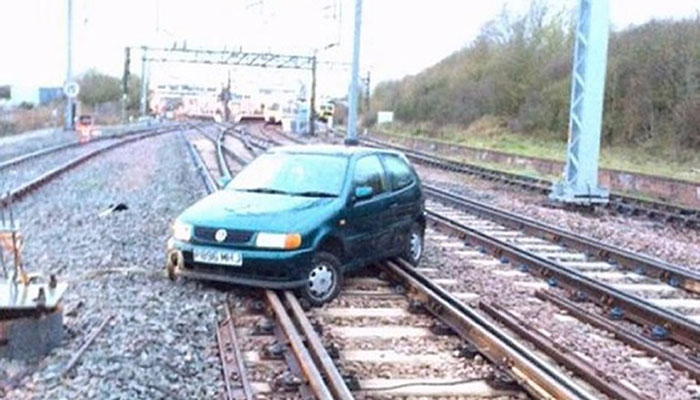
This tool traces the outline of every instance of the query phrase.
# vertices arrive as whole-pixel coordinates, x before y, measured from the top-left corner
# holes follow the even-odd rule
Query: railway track
[[[86,143],[82,143],[76,140],[74,140],[67,143],[63,143],[32,151],[4,160],[0,164],[0,171],[2,171],[20,164],[42,157],[65,150],[78,147],[85,147]],[[135,135],[149,131],[149,128],[139,128],[141,129],[129,130],[119,134],[102,136],[92,139],[89,144],[98,142],[109,141],[120,139],[133,135]]]
[[[545,278],[548,285],[565,287],[579,301],[593,301],[605,309],[612,318],[629,320],[640,324],[651,337],[660,340],[670,339],[688,346],[696,352],[700,347],[700,274],[662,261],[634,253],[540,223],[521,216],[490,207],[434,187],[426,186],[426,192],[432,201],[428,203],[428,217],[438,229],[463,238],[471,245],[490,253],[517,267],[520,273],[531,273]]]
[[[312,320],[321,321],[324,328],[324,337],[335,339],[344,335],[325,332],[348,332],[348,326],[355,327],[360,331],[349,334],[361,336],[361,325],[373,317],[396,320],[417,310],[426,310],[445,324],[453,334],[470,344],[468,354],[479,352],[492,362],[493,368],[489,376],[465,381],[454,380],[440,383],[424,379],[394,379],[391,384],[363,377],[348,381],[355,383],[353,394],[372,397],[373,390],[384,392],[389,397],[415,393],[467,396],[467,392],[477,387],[495,389],[498,375],[510,384],[507,390],[512,390],[512,382],[518,382],[525,391],[537,398],[593,398],[591,386],[615,398],[648,398],[622,384],[612,383],[601,370],[572,352],[567,352],[545,338],[530,336],[511,321],[518,318],[495,304],[484,303],[479,306],[499,321],[511,322],[509,334],[487,321],[463,302],[464,297],[473,298],[473,294],[467,293],[452,295],[439,285],[441,278],[428,279],[423,271],[410,269],[399,260],[374,266],[389,281],[382,281],[375,278],[349,278],[347,288],[335,304],[324,310],[310,311]],[[372,370],[372,365],[388,358],[400,363],[412,357],[387,349],[377,349],[375,353],[364,353],[360,350],[344,348],[341,371]],[[545,354],[584,378],[575,381],[563,378],[562,372],[541,361]],[[537,351],[524,354],[514,336],[521,336],[536,344]],[[372,326],[364,332],[384,332],[409,331],[407,327]],[[379,307],[338,307],[336,304],[347,305],[352,303],[352,295],[366,303],[378,302]],[[388,297],[397,297],[409,302],[402,307],[386,307]],[[221,143],[227,129],[221,129],[221,135],[211,143]],[[413,360],[419,363],[429,358],[414,354]],[[353,367],[346,367],[348,356],[355,357]],[[360,319],[355,322],[340,322],[340,327],[335,325],[346,317],[351,321],[353,317]],[[249,353],[247,361],[260,360]],[[361,285],[361,290],[354,290],[352,285]],[[505,339],[501,342],[496,341],[500,334]],[[451,366],[444,373],[451,376],[447,371],[455,369]],[[432,348],[427,354],[436,354]],[[368,347],[367,342],[358,348]],[[447,353],[442,357],[451,358]]]
[[[502,267],[496,272],[514,280],[516,285],[522,284],[541,290],[532,294],[550,302],[592,325],[611,332],[621,341],[671,363],[675,368],[686,371],[696,379],[700,378],[697,354],[700,344],[700,276],[697,272],[613,246],[474,201],[430,185],[424,185],[424,191],[430,200],[427,204],[428,216],[437,234],[447,234],[470,247],[460,251],[467,256],[488,253],[496,257],[481,265]],[[684,352],[670,351],[658,341],[672,341],[686,346]],[[545,291],[546,287],[563,288],[574,302],[564,297]],[[519,282],[517,280],[529,274],[544,278],[546,282]],[[591,315],[590,310],[583,307],[581,302],[596,303],[600,315]],[[612,322],[608,319],[631,321],[637,325],[631,326]],[[486,306],[488,313],[495,314],[495,309]],[[514,319],[503,317],[498,319],[503,322]]]
[[[11,202],[19,199],[36,189],[71,169],[102,153],[133,142],[176,130],[180,126],[169,126],[167,127],[153,128],[146,130],[138,130],[98,140],[98,145],[90,144],[89,151],[76,151],[77,156],[71,158],[59,165],[47,170],[42,170],[38,175],[23,179],[23,183],[12,187],[0,195],[0,208],[8,206]],[[77,147],[74,145],[69,146],[55,146],[45,150],[35,152],[9,160],[3,163],[0,169],[5,171],[17,168],[32,160],[67,149]],[[100,146],[103,142],[107,143]]]
[[[362,138],[361,142],[366,145],[391,148],[404,152],[412,161],[436,168],[475,176],[486,180],[543,194],[548,194],[551,190],[552,182],[548,180],[484,167],[459,161],[442,158],[429,153],[415,150],[371,138]],[[624,215],[640,216],[656,221],[661,221],[665,223],[671,223],[695,229],[700,229],[700,210],[681,206],[669,203],[636,197],[619,193],[611,193],[605,208],[609,211]]]

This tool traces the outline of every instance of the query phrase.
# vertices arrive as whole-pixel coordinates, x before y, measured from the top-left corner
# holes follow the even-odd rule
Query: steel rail
[[[319,370],[304,344],[304,340],[296,328],[278,296],[273,290],[265,290],[264,294],[267,301],[274,313],[279,327],[283,331],[294,356],[308,382],[307,382],[315,396],[319,399],[333,399],[333,395],[324,380]]]
[[[617,338],[631,346],[646,352],[664,361],[668,362],[674,367],[678,369],[687,371],[695,380],[700,380],[700,363],[676,353],[672,352],[657,344],[651,340],[622,327],[608,320],[577,305],[571,301],[564,298],[549,291],[538,290],[534,295],[543,300],[548,301],[565,310],[576,318],[593,326],[610,332]]]
[[[516,186],[543,194],[551,192],[551,181],[480,166],[444,158],[425,152],[416,150],[371,138],[363,138],[362,141],[366,144],[377,147],[386,147],[402,151],[410,158],[422,163],[445,170],[473,175],[492,181],[502,182],[506,184]],[[636,197],[620,193],[610,193],[609,202],[605,207],[622,214],[636,214],[645,213],[650,220],[659,215],[668,221],[680,223],[692,228],[700,228],[700,210],[670,203]]]
[[[477,215],[521,231],[535,235],[579,250],[588,251],[592,250],[598,258],[607,261],[613,261],[619,265],[641,274],[658,279],[675,287],[681,287],[691,292],[700,293],[700,274],[664,261],[620,248],[537,221],[530,218],[472,200],[430,185],[422,184],[424,191],[429,195],[441,201],[466,210],[471,214]]]
[[[311,354],[328,381],[329,387],[333,394],[333,399],[338,400],[350,400],[354,398],[341,375],[335,365],[332,359],[323,345],[320,338],[312,326],[295,295],[288,291],[284,291],[284,295],[285,299],[291,310],[294,317],[307,340],[308,349]]]
[[[219,353],[223,368],[227,398],[230,400],[239,399],[241,392],[246,400],[254,400],[254,393],[249,380],[242,353],[235,330],[234,321],[231,315],[229,302],[226,302],[224,309],[224,320],[220,322],[216,319],[216,330]],[[231,384],[232,367],[231,363],[236,368],[238,377],[241,383],[241,389],[235,392]]]
[[[418,272],[403,260],[387,261],[380,265],[394,277],[405,283],[431,313],[448,325],[462,338],[475,346],[479,352],[514,379],[525,390],[536,399],[586,399],[591,400],[597,398],[567,376],[562,372],[557,370],[508,334],[486,319],[470,307]]]
[[[13,158],[0,163],[0,171],[23,162],[66,149],[81,146],[86,144],[76,141],[57,145],[41,149],[19,156]],[[118,139],[130,135],[134,135],[148,131],[150,129],[137,129],[116,134],[98,137],[90,140],[90,143],[95,142],[113,139]]]
[[[653,400],[648,397],[632,390],[616,381],[612,381],[605,377],[604,372],[579,356],[570,349],[559,344],[541,333],[533,326],[514,315],[498,304],[487,304],[480,301],[479,308],[522,338],[534,344],[538,349],[569,369],[600,391],[615,399],[630,400]]]
[[[605,307],[618,306],[622,311],[625,318],[646,326],[658,325],[666,329],[671,339],[695,349],[700,348],[700,325],[691,321],[676,313],[652,304],[646,301],[588,277],[563,265],[521,249],[514,245],[502,240],[484,234],[477,230],[427,209],[426,213],[429,221],[435,226],[452,232],[462,239],[482,247],[498,257],[504,257],[514,263],[523,266],[527,271],[538,274],[544,277],[555,279],[556,283],[567,287],[583,295],[587,298]]]
[[[33,190],[44,185],[62,174],[74,168],[92,158],[100,154],[132,142],[148,138],[175,130],[175,127],[170,127],[165,130],[142,134],[134,137],[129,137],[99,148],[77,157],[19,186],[0,196],[0,208],[5,207],[13,201],[23,197]]]

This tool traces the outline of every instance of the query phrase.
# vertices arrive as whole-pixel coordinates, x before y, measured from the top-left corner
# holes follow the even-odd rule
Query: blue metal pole
[[[609,29],[609,0],[580,0],[575,38],[569,128],[569,137],[567,149],[567,158],[563,180],[554,184],[550,198],[562,202],[588,205],[598,203],[606,203],[608,199],[608,191],[598,186],[598,168],[604,99]]]
[[[351,71],[351,81],[349,90],[348,109],[347,135],[345,139],[346,144],[354,145],[358,143],[356,130],[357,120],[357,93],[359,81],[359,64],[360,42],[362,4],[362,0],[355,0],[355,17],[352,66]]]

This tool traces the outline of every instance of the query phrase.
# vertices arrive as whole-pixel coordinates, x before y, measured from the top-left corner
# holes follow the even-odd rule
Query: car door
[[[355,163],[345,228],[347,242],[350,253],[364,261],[372,260],[380,258],[388,252],[391,240],[389,204],[389,185],[381,162],[376,155],[369,155],[359,158]],[[354,195],[356,187],[367,186],[373,188],[371,197],[364,199],[357,199]]]
[[[399,254],[404,250],[410,233],[410,229],[412,225],[421,211],[421,194],[417,187],[418,183],[414,173],[406,160],[397,154],[382,154],[382,161],[388,177],[391,190],[389,197],[389,207],[390,213],[388,217],[392,239],[389,246],[393,249],[393,254]]]

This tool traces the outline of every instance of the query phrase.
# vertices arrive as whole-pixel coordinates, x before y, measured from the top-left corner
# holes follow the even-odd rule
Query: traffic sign
[[[79,91],[80,88],[78,83],[74,81],[69,81],[64,84],[63,91],[65,95],[69,98],[74,98],[78,95]]]

